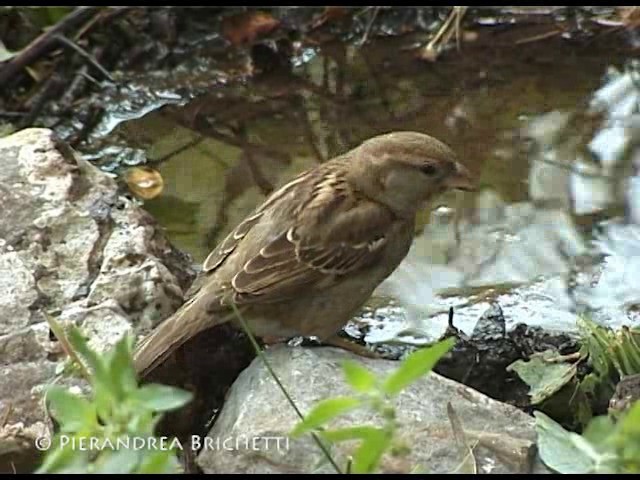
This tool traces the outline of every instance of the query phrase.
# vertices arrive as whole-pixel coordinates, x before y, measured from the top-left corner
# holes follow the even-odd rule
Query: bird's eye
[[[436,167],[430,164],[426,164],[428,165],[425,165],[420,168],[423,173],[429,176],[431,176],[435,175],[437,171]]]

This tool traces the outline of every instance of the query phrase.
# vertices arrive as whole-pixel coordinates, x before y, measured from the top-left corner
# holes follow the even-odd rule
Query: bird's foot
[[[260,338],[260,339],[265,346],[269,346],[278,344],[285,343],[288,341],[288,337],[270,336],[264,336]]]
[[[334,336],[322,342],[325,345],[336,347],[366,358],[377,359],[384,359],[384,356],[364,345],[358,344],[339,336]]]

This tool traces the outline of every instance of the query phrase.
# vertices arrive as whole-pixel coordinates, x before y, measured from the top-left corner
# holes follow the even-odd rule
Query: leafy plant
[[[548,467],[559,473],[577,474],[584,473],[640,473],[640,400],[636,402],[617,422],[609,415],[594,417],[582,436],[569,431],[541,412],[535,412],[538,446],[541,458]]]
[[[170,473],[179,471],[176,452],[181,446],[176,439],[158,438],[154,436],[154,429],[161,417],[161,413],[181,407],[191,399],[190,393],[172,387],[154,384],[139,386],[132,363],[133,338],[127,334],[108,352],[100,355],[91,349],[77,328],[72,328],[68,333],[68,337],[62,335],[60,328],[54,323],[54,331],[67,350],[71,348],[70,356],[79,363],[91,386],[89,397],[82,396],[59,386],[51,386],[46,392],[46,400],[53,417],[59,424],[58,431],[52,440],[38,473]]]
[[[578,323],[583,339],[583,350],[589,357],[594,370],[593,374],[599,382],[606,383],[613,389],[617,380],[622,377],[640,373],[640,331],[624,327],[617,331],[598,325],[586,317],[581,317]]]
[[[315,433],[330,445],[356,440],[359,444],[346,470],[355,473],[372,473],[377,470],[385,453],[390,452],[395,453],[408,451],[407,447],[398,443],[395,438],[399,426],[395,415],[394,399],[405,389],[420,378],[430,372],[442,356],[450,350],[455,342],[453,337],[437,343],[430,347],[418,350],[406,358],[397,369],[384,378],[380,378],[364,367],[353,361],[344,362],[342,368],[346,381],[353,391],[353,395],[333,397],[320,402],[296,425],[291,434],[294,437],[311,432]],[[362,425],[331,429],[327,428],[328,424],[337,417],[359,408],[366,408],[382,419],[382,426]]]
[[[595,411],[601,410],[611,397],[619,380],[624,377],[640,373],[640,331],[624,327],[617,331],[597,324],[587,317],[583,316],[578,318],[578,326],[581,337],[581,350],[575,354],[564,356],[550,350],[534,355],[527,361],[519,360],[510,365],[507,369],[517,372],[520,377],[530,388],[531,405],[536,405],[546,413],[555,417],[562,416],[565,423],[586,426],[592,418]],[[583,376],[578,375],[579,366],[587,364],[590,372]],[[567,402],[573,407],[567,411]],[[569,417],[575,416],[575,422]]]

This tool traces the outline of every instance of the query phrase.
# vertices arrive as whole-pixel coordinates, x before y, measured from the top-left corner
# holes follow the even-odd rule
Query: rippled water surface
[[[174,243],[201,261],[211,247],[271,191],[299,171],[342,152],[373,135],[392,130],[418,130],[447,141],[479,179],[479,193],[453,193],[437,200],[421,215],[414,248],[399,270],[380,288],[361,318],[369,327],[368,340],[422,341],[440,333],[446,325],[448,306],[455,306],[455,325],[468,332],[492,300],[501,304],[509,325],[522,322],[573,331],[577,313],[586,311],[607,324],[637,323],[636,304],[640,303],[637,278],[640,271],[640,206],[637,173],[640,168],[640,154],[633,147],[639,137],[638,76],[629,70],[630,51],[606,37],[580,44],[557,36],[519,44],[490,30],[431,62],[416,59],[413,37],[377,39],[360,48],[336,44],[299,46],[291,68],[268,68],[258,75],[245,75],[247,58],[240,56],[172,73],[176,77],[139,79],[141,95],[154,97],[139,108],[114,100],[113,115],[102,124],[111,148],[96,153],[104,166],[140,163],[140,155],[163,177],[163,194],[145,201],[146,208],[163,224]],[[267,49],[253,53],[253,64],[276,65],[277,54]],[[177,94],[170,89],[173,82],[191,85],[198,95]]]

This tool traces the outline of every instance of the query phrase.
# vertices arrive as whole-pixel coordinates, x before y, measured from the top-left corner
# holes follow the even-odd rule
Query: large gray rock
[[[123,333],[133,330],[142,334],[174,311],[182,301],[182,294],[190,279],[190,268],[186,258],[175,251],[165,239],[149,215],[131,201],[120,195],[115,179],[75,156],[72,150],[56,142],[51,131],[44,129],[28,129],[0,139],[0,210],[0,366],[2,370],[0,387],[0,471],[9,471],[37,436],[49,433],[41,396],[46,386],[53,382],[73,384],[74,380],[57,377],[59,363],[66,358],[59,344],[50,334],[45,312],[64,324],[73,323],[81,328],[95,348],[102,350],[111,346]]]
[[[382,465],[382,473],[422,471],[429,473],[451,473],[470,469],[462,444],[455,441],[447,408],[450,403],[464,430],[468,444],[472,447],[478,473],[516,473],[545,471],[536,459],[534,419],[516,408],[493,400],[463,385],[432,373],[405,390],[397,399],[397,418],[402,426],[399,431],[401,437],[412,450],[407,457],[386,457]],[[196,461],[206,473],[332,473],[332,467],[325,462],[318,466],[323,456],[308,435],[295,439],[286,437],[298,420],[294,412],[259,358],[238,377],[230,392],[227,401],[209,434],[210,441],[202,440],[203,447]],[[343,380],[341,361],[354,358],[352,354],[335,348],[304,348],[278,347],[267,352],[267,357],[280,379],[302,412],[308,412],[317,401],[351,392]],[[366,411],[355,411],[340,417],[332,426],[364,425],[382,423]],[[356,358],[380,378],[398,367],[398,362]],[[344,444],[334,451],[334,457],[344,469],[350,452]]]

